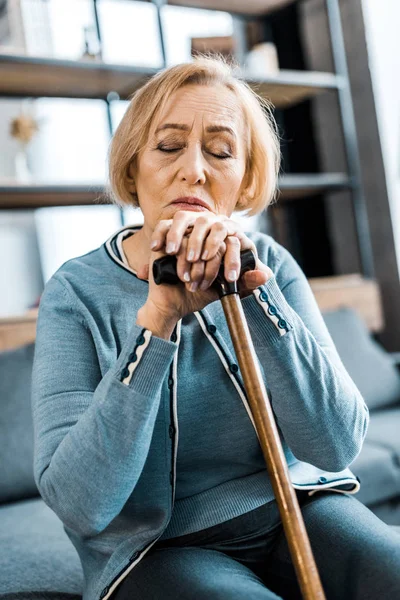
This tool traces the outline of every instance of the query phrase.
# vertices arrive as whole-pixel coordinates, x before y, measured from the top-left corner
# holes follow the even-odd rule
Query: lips
[[[197,207],[202,207],[208,210],[210,210],[210,208],[208,204],[202,200],[196,197],[181,197],[174,200],[172,204],[178,204],[191,205],[194,207],[199,206]]]

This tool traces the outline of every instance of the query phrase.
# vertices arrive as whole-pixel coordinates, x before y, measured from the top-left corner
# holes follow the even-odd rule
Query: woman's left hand
[[[224,215],[219,215],[209,212],[201,212],[178,210],[172,219],[160,220],[153,232],[151,240],[151,247],[152,251],[165,250],[169,255],[177,254],[177,273],[184,282],[183,274],[190,273],[190,291],[205,290],[212,284],[218,273],[221,260],[220,248],[225,246],[224,267],[224,274],[227,281],[237,280],[240,273],[240,252],[249,249],[253,251],[257,259],[255,270],[245,272],[238,282],[238,287],[241,297],[247,296],[255,289],[266,282],[273,274],[270,268],[262,263],[258,257],[255,244],[246,236],[238,223]],[[186,251],[184,255],[180,250],[184,236],[187,238]]]

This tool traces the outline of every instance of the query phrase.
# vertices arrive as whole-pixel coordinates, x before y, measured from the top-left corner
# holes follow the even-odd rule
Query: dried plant
[[[10,132],[11,136],[21,142],[26,144],[30,142],[34,135],[39,129],[39,125],[37,120],[33,116],[24,114],[20,114],[20,115],[12,120],[10,126]]]

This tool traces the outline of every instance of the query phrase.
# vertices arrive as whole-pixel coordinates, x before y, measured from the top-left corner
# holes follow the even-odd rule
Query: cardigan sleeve
[[[329,472],[338,472],[348,467],[355,459],[361,450],[369,422],[369,411],[361,394],[342,363],[322,316],[312,291],[304,273],[296,261],[286,249],[274,241],[274,247],[267,250],[265,243],[258,246],[259,258],[272,269],[274,276],[241,301],[258,358],[264,370],[272,406],[277,422],[288,444],[296,458]]]
[[[161,387],[177,347],[174,343],[157,337],[143,327],[133,324],[126,337],[117,360],[102,377],[93,337],[74,306],[73,296],[55,273],[47,283],[40,300],[32,375],[32,412],[34,428],[34,478],[43,500],[60,518],[66,526],[84,536],[92,536],[102,531],[121,510],[138,482],[148,453],[161,396]],[[160,470],[166,467],[160,459]]]

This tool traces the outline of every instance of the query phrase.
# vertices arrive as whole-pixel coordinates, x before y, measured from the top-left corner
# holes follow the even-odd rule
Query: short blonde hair
[[[119,206],[139,206],[137,196],[128,190],[129,167],[132,163],[135,171],[139,152],[146,144],[154,117],[162,111],[173,92],[186,85],[192,84],[205,85],[221,84],[234,93],[243,112],[243,118],[246,135],[246,166],[240,198],[234,210],[245,210],[249,216],[258,214],[274,201],[277,192],[278,174],[280,166],[280,147],[277,126],[272,113],[272,104],[253,91],[251,87],[233,71],[239,66],[233,63],[230,65],[222,55],[213,56],[202,54],[195,56],[192,62],[179,64],[159,71],[140,88],[134,92],[127,109],[111,141],[109,149],[109,185],[108,190],[110,201]]]

